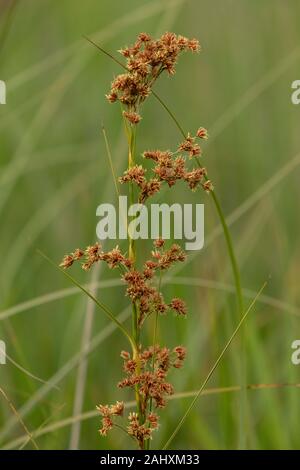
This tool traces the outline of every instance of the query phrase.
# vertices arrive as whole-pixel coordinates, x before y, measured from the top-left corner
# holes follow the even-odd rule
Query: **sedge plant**
[[[160,315],[169,315],[173,312],[179,317],[187,317],[187,308],[184,300],[180,298],[166,299],[162,291],[162,275],[177,263],[184,263],[187,255],[179,245],[169,243],[161,238],[154,240],[151,252],[146,256],[139,250],[137,242],[128,229],[128,247],[124,252],[117,246],[106,252],[98,242],[84,249],[77,248],[71,253],[64,256],[60,266],[67,276],[92,299],[120,329],[128,341],[129,349],[120,352],[123,363],[124,375],[118,384],[119,389],[131,389],[137,408],[125,416],[124,402],[120,400],[113,404],[101,404],[97,408],[101,416],[100,436],[106,436],[113,427],[119,428],[134,440],[139,449],[148,449],[153,433],[158,429],[161,412],[167,405],[169,396],[175,392],[169,378],[171,369],[181,369],[186,357],[186,348],[181,345],[173,345],[157,344],[157,324]],[[124,68],[124,72],[113,79],[110,91],[106,96],[109,102],[120,104],[128,146],[127,168],[118,181],[129,196],[130,204],[150,204],[152,197],[160,192],[163,187],[170,188],[181,181],[192,191],[203,190],[212,197],[223,227],[235,279],[239,310],[242,318],[243,307],[239,272],[226,222],[212,184],[207,172],[201,161],[202,156],[201,141],[208,139],[207,129],[201,127],[194,133],[185,133],[173,114],[152,88],[162,74],[174,75],[177,61],[180,55],[185,52],[200,52],[200,46],[198,40],[167,32],[156,40],[146,33],[141,33],[134,44],[119,51],[126,60],[124,64],[105,52]],[[127,296],[131,304],[131,329],[127,330],[123,325],[118,322],[110,310],[75,281],[71,275],[65,272],[76,262],[80,262],[84,271],[89,271],[96,263],[103,262],[110,268],[118,271],[124,283]],[[155,96],[170,115],[182,134],[182,140],[172,151],[153,149],[144,151],[141,156],[137,154],[136,145],[137,130],[142,126],[142,104],[151,95]],[[146,343],[142,331],[147,322],[151,322],[153,333],[150,341]],[[145,160],[149,163],[146,169]]]

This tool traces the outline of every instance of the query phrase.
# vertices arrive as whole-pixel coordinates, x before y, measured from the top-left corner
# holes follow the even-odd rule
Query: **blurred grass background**
[[[96,207],[101,203],[115,200],[115,193],[100,128],[104,123],[112,149],[114,164],[119,175],[126,167],[126,146],[118,106],[109,106],[104,96],[118,67],[86,42],[81,36],[87,35],[112,52],[132,42],[141,30],[157,36],[168,30],[199,39],[203,49],[201,55],[182,55],[174,79],[162,78],[155,87],[188,131],[194,132],[200,126],[208,127],[211,138],[204,151],[204,160],[229,221],[240,266],[247,305],[269,275],[271,280],[246,324],[247,384],[295,384],[300,382],[300,368],[291,364],[291,342],[300,337],[299,306],[299,243],[300,227],[298,215],[300,147],[299,124],[300,108],[291,104],[291,83],[299,77],[300,49],[300,3],[296,0],[200,0],[165,0],[114,2],[103,0],[70,1],[1,0],[0,7],[1,42],[0,47],[0,79],[7,83],[7,104],[0,107],[0,248],[1,256],[0,299],[0,338],[6,342],[8,364],[0,367],[0,385],[16,408],[41,449],[83,448],[90,449],[131,447],[133,443],[114,430],[106,440],[98,436],[99,419],[94,412],[96,404],[131,399],[130,395],[114,386],[122,375],[119,351],[126,346],[122,337],[99,311],[94,312],[87,300],[37,254],[38,247],[57,262],[67,252],[95,241]],[[184,370],[173,372],[171,379],[178,393],[197,390],[233,330],[236,320],[231,271],[224,241],[212,203],[205,193],[190,194],[180,186],[166,196],[166,201],[204,202],[206,210],[206,241],[204,249],[192,256],[185,268],[177,271],[164,288],[166,296],[179,295],[186,299],[189,307],[188,320],[168,316],[160,321],[160,340],[171,347],[181,343],[188,346],[188,357]],[[296,386],[248,391],[245,434],[248,449],[299,449],[299,390]],[[175,449],[233,449],[238,446],[239,392],[226,391],[203,396],[172,444]],[[165,112],[154,99],[149,99],[143,109],[143,120],[139,127],[138,150],[175,147],[180,141],[180,135]],[[83,282],[100,281],[99,296],[118,314],[128,306],[122,288],[114,284],[114,274],[103,267],[92,275],[74,269],[74,275]],[[0,440],[2,448],[33,447],[5,398],[0,397]],[[179,398],[170,402],[153,443],[153,448],[161,448],[192,398]],[[236,362],[241,350],[237,340],[222,362],[209,386],[219,388],[238,385]],[[42,383],[22,370],[20,366],[48,383]]]

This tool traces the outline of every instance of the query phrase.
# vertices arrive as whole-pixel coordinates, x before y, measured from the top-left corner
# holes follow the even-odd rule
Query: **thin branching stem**
[[[222,209],[215,190],[211,192],[212,194],[213,201],[215,206],[221,223],[226,241],[226,243],[234,277],[237,299],[238,310],[241,317],[244,311],[240,272],[234,250],[231,235]],[[151,92],[167,112],[173,121],[185,140],[188,134],[186,133],[174,114],[162,99],[153,91]],[[202,168],[202,166],[198,158],[196,156],[196,161],[199,167]]]
[[[14,414],[24,430],[28,438],[29,439],[27,440],[32,442],[35,449],[35,450],[39,450],[39,448],[32,434],[27,427],[19,413],[10,399],[7,395],[5,391],[0,387],[0,394],[4,397],[13,413]]]
[[[211,194],[223,231],[233,274],[236,294],[238,319],[242,317],[244,312],[244,306],[239,266],[235,254],[233,244],[230,232],[222,209],[215,190],[213,190]],[[240,378],[243,388],[242,398],[240,408],[239,439],[239,448],[242,449],[246,447],[246,439],[244,429],[245,429],[246,415],[245,406],[246,408],[246,390],[245,386],[246,382],[246,376],[245,349],[244,332],[242,327],[241,334],[241,349]],[[167,112],[175,124],[182,136],[186,139],[187,135],[174,114],[162,99],[152,90],[152,93]],[[197,164],[201,169],[202,167],[198,157],[195,157]],[[208,180],[206,174],[204,179]]]
[[[153,344],[153,348],[152,369],[152,373],[154,372],[155,362],[155,347],[157,342],[158,328],[158,319],[159,315],[157,311],[155,313],[154,325],[153,336],[152,346]],[[162,280],[162,272],[160,269],[159,275],[158,292],[162,291],[161,290]],[[153,399],[151,396],[149,404],[149,413],[151,413],[153,408]],[[146,449],[150,449],[151,445],[151,442],[149,438],[146,443]]]
[[[41,251],[37,250],[38,253],[46,260],[58,270],[76,286],[90,298],[95,302],[95,303],[106,315],[119,329],[125,336],[128,340],[132,348],[133,354],[136,354],[138,349],[137,345],[134,340],[126,329],[122,324],[113,314],[108,307],[101,302],[83,286],[79,282],[63,269],[57,266],[55,262],[51,260],[48,256]]]
[[[138,307],[137,302],[133,301],[132,304],[132,335],[137,346],[137,349],[134,355],[134,359],[136,362],[136,374],[139,375],[140,371],[139,348],[139,328]],[[132,168],[135,164],[135,153],[136,135],[136,131],[135,126],[129,124],[128,129],[129,135],[128,158],[128,169]],[[131,237],[133,236],[128,229],[129,247],[129,258],[135,265],[136,261],[136,247],[135,240]],[[139,415],[140,423],[143,419],[143,415],[141,407],[141,403],[139,391],[139,387],[137,384],[135,387],[135,395],[137,407],[137,411]],[[129,187],[129,197],[130,205],[134,204],[135,200],[134,193],[134,186],[133,182],[130,182]]]

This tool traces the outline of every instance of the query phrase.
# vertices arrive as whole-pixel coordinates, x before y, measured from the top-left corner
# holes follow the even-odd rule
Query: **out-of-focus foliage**
[[[300,383],[300,368],[291,364],[291,342],[300,337],[299,280],[299,219],[298,215],[300,147],[299,127],[300,107],[291,103],[291,83],[299,77],[300,47],[300,6],[298,0],[214,0],[159,0],[117,2],[90,0],[84,2],[20,0],[17,4],[0,51],[0,78],[7,84],[7,105],[0,105],[0,303],[0,339],[5,340],[8,355],[31,373],[46,380],[61,373],[56,387],[39,396],[46,386],[25,374],[8,360],[1,370],[0,385],[24,417],[25,424],[33,431],[72,416],[76,390],[77,362],[64,367],[81,349],[88,301],[79,292],[51,300],[51,294],[71,286],[35,252],[38,247],[57,262],[65,252],[95,241],[96,207],[102,202],[113,202],[116,197],[100,126],[105,125],[116,171],[120,175],[126,167],[126,144],[119,107],[107,104],[104,96],[119,67],[82,39],[85,34],[112,52],[132,42],[141,30],[156,36],[169,29],[199,39],[203,49],[200,55],[181,57],[175,78],[163,77],[155,89],[167,102],[186,130],[193,132],[200,126],[208,127],[211,140],[204,147],[203,158],[229,221],[241,269],[246,305],[267,277],[272,276],[267,289],[246,324],[246,351],[247,383]],[[168,196],[168,201],[205,202],[206,245],[165,288],[166,295],[178,295],[188,300],[189,314],[186,320],[169,316],[160,321],[159,340],[170,346],[185,344],[189,352],[184,369],[172,377],[177,392],[196,390],[236,325],[232,277],[222,233],[215,232],[219,222],[209,197],[202,191],[191,194],[179,185]],[[246,439],[249,448],[299,448],[299,391],[294,388],[247,391]],[[204,395],[172,444],[177,448],[236,448],[238,444],[239,393]],[[96,404],[131,398],[114,386],[122,375],[119,351],[125,346],[122,335],[111,331],[108,320],[95,310],[91,335],[99,340],[89,355],[82,412],[94,410]],[[156,101],[150,98],[143,108],[143,119],[138,128],[138,151],[153,148],[172,149],[182,140],[172,121]],[[93,417],[82,421],[79,448],[127,448],[133,443],[115,431],[106,441],[98,436],[99,418]],[[236,341],[218,369],[210,385],[217,388],[238,385],[237,372],[240,344]],[[122,286],[107,287],[105,283],[115,274],[103,267],[97,278],[104,283],[97,295],[118,315],[127,305]],[[189,403],[186,398],[170,402],[153,446],[158,448],[165,442]],[[1,446],[24,433],[20,424],[11,425],[13,415],[6,401],[0,397]],[[67,425],[36,438],[39,448],[60,449],[69,447],[71,427]],[[0,2],[0,28],[6,28],[9,2]],[[72,272],[80,281],[89,282],[92,276],[77,269]],[[8,309],[30,300],[38,304],[14,311]],[[50,295],[44,302],[38,299]]]

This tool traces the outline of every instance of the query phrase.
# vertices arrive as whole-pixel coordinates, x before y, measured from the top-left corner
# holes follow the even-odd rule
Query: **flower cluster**
[[[98,242],[91,246],[88,246],[85,250],[77,249],[72,253],[64,256],[60,266],[65,269],[69,268],[76,260],[83,260],[82,268],[87,271],[96,263],[100,261],[105,261],[110,269],[121,267],[125,268],[125,273],[121,276],[126,285],[126,295],[130,298],[132,302],[137,302],[139,309],[139,318],[138,325],[141,326],[145,319],[149,317],[152,313],[166,314],[169,309],[177,314],[183,316],[187,314],[186,306],[183,300],[175,298],[168,304],[165,301],[163,296],[159,291],[152,283],[154,276],[159,270],[163,271],[169,269],[174,263],[185,261],[186,255],[179,245],[174,244],[168,249],[164,249],[165,240],[159,239],[154,241],[154,249],[151,254],[151,258],[144,263],[143,269],[139,271],[133,267],[132,261],[123,254],[118,246],[107,252],[102,251],[101,245]]]
[[[100,243],[95,243],[94,245],[88,246],[85,250],[77,249],[73,253],[65,255],[60,265],[63,269],[66,269],[73,265],[74,262],[78,260],[83,260],[82,267],[86,272],[96,263],[100,261],[105,261],[110,269],[122,266],[126,268],[132,268],[132,261],[123,254],[121,252],[118,246],[107,252],[102,252]]]
[[[182,151],[187,152],[190,158],[196,157],[200,156],[202,152],[199,144],[195,142],[195,137],[192,137],[189,133],[185,140],[182,142],[178,148],[179,151]]]
[[[138,443],[140,448],[143,448],[145,440],[151,439],[153,430],[157,429],[158,425],[158,416],[154,413],[149,413],[145,422],[142,424],[139,423],[139,417],[137,413],[133,412],[128,415],[129,426],[128,424],[127,429],[128,434],[136,439]]]
[[[123,267],[126,272],[121,276],[126,285],[126,293],[138,309],[138,325],[140,329],[143,323],[152,313],[165,314],[169,309],[181,316],[186,316],[187,310],[184,300],[174,297],[168,305],[160,291],[151,283],[158,272],[167,270],[175,263],[184,261],[187,257],[178,244],[174,244],[166,250],[164,240],[160,238],[154,241],[150,259],[145,262],[141,271],[137,270],[129,259],[117,247],[105,253],[99,243],[89,246],[85,250],[77,249],[72,253],[65,256],[60,266],[67,269],[76,261],[81,260],[83,269],[88,270],[98,261],[105,261],[110,268]],[[171,367],[178,369],[182,366],[186,353],[185,348],[178,346],[171,351],[167,348],[156,345],[143,350],[139,347],[138,353],[133,357],[126,351],[120,352],[124,362],[123,368],[126,374],[125,378],[118,383],[119,388],[131,388],[138,391],[140,407],[140,413],[129,413],[126,432],[136,440],[140,448],[143,448],[146,440],[152,438],[152,433],[158,426],[158,417],[152,410],[152,402],[157,409],[165,407],[167,397],[173,394],[173,386],[165,379]],[[99,405],[97,408],[102,417],[100,432],[101,436],[105,436],[114,427],[114,417],[123,417],[124,407],[124,402],[118,402],[114,405]],[[133,176],[128,172],[128,178]]]
[[[133,182],[140,188],[139,203],[144,203],[148,197],[152,196],[160,190],[161,184],[157,178],[153,178],[147,181],[145,177],[146,171],[141,165],[135,165],[124,172],[123,176],[119,178],[119,182],[122,184],[130,182]]]
[[[143,157],[154,162],[154,166],[152,170],[155,175],[155,178],[146,179],[146,174],[147,170],[141,165],[135,165],[126,170],[119,180],[120,184],[129,183],[133,183],[137,185],[140,190],[139,197],[139,203],[144,203],[150,197],[157,193],[160,189],[163,182],[167,183],[169,187],[173,187],[178,180],[183,180],[193,192],[201,185],[204,190],[209,193],[213,190],[213,186],[210,180],[207,179],[207,172],[206,168],[199,166],[190,170],[186,166],[186,158],[177,152],[187,152],[190,158],[201,156],[202,151],[198,143],[195,141],[197,136],[200,139],[208,139],[207,131],[203,127],[198,129],[195,138],[188,134],[187,138],[181,143],[175,153],[168,150],[164,151],[158,150],[144,152]]]
[[[141,33],[134,44],[119,51],[126,59],[126,73],[117,76],[112,82],[110,92],[106,97],[112,104],[118,100],[123,104],[127,106],[128,111],[124,111],[124,115],[131,124],[137,124],[141,118],[137,112],[139,104],[143,102],[149,95],[152,87],[156,79],[165,71],[172,76],[175,72],[175,66],[180,53],[185,51],[200,52],[199,42],[195,39],[189,39],[183,36],[168,32],[161,36],[158,40],[154,40],[151,36],[145,33]]]
[[[152,280],[157,272],[169,269],[175,262],[183,262],[186,258],[185,254],[178,245],[174,244],[167,250],[162,249],[164,241],[160,239],[154,242],[155,249],[151,254],[151,259],[145,262],[142,271],[134,269],[129,270],[123,275],[123,279],[127,286],[126,290],[126,294],[130,297],[131,301],[136,303],[139,309],[139,315],[138,324],[140,328],[144,321],[148,317],[153,313],[166,314],[168,310],[172,310],[177,314],[183,316],[187,314],[186,306],[183,300],[174,298],[169,304],[166,303],[163,296],[156,287],[152,286]]]
[[[181,346],[177,346],[171,352],[168,348],[155,345],[141,351],[137,357],[133,359],[127,351],[122,351],[121,356],[125,362],[123,366],[126,376],[118,385],[120,389],[128,387],[135,388],[137,384],[140,397],[140,404],[141,412],[144,416],[148,408],[149,400],[153,400],[156,408],[164,408],[166,405],[166,397],[174,394],[173,386],[166,380],[170,367],[181,368],[186,355],[186,350]]]
[[[173,386],[166,379],[169,371],[172,367],[177,369],[181,367],[186,357],[186,351],[184,347],[178,346],[171,350],[167,348],[156,345],[139,352],[138,357],[132,358],[129,352],[125,351],[121,351],[121,356],[124,362],[123,367],[126,376],[118,385],[119,388],[131,388],[138,391],[140,407],[140,413],[130,413],[128,416],[128,423],[127,430],[128,434],[136,439],[140,447],[143,448],[145,440],[151,439],[153,431],[158,428],[158,415],[152,411],[152,404],[157,408],[164,408],[166,405],[166,398],[174,393]],[[114,426],[113,416],[123,416],[124,407],[123,403],[117,402],[115,406],[101,405],[96,407],[102,416],[102,426],[100,430],[100,434],[106,436],[108,431]]]
[[[99,432],[102,436],[106,436],[109,430],[112,429],[113,425],[113,419],[111,419],[115,416],[123,416],[124,408],[124,404],[123,402],[119,402],[117,401],[115,405],[107,406],[109,405],[100,405],[96,407],[102,417],[102,426],[99,431]]]

